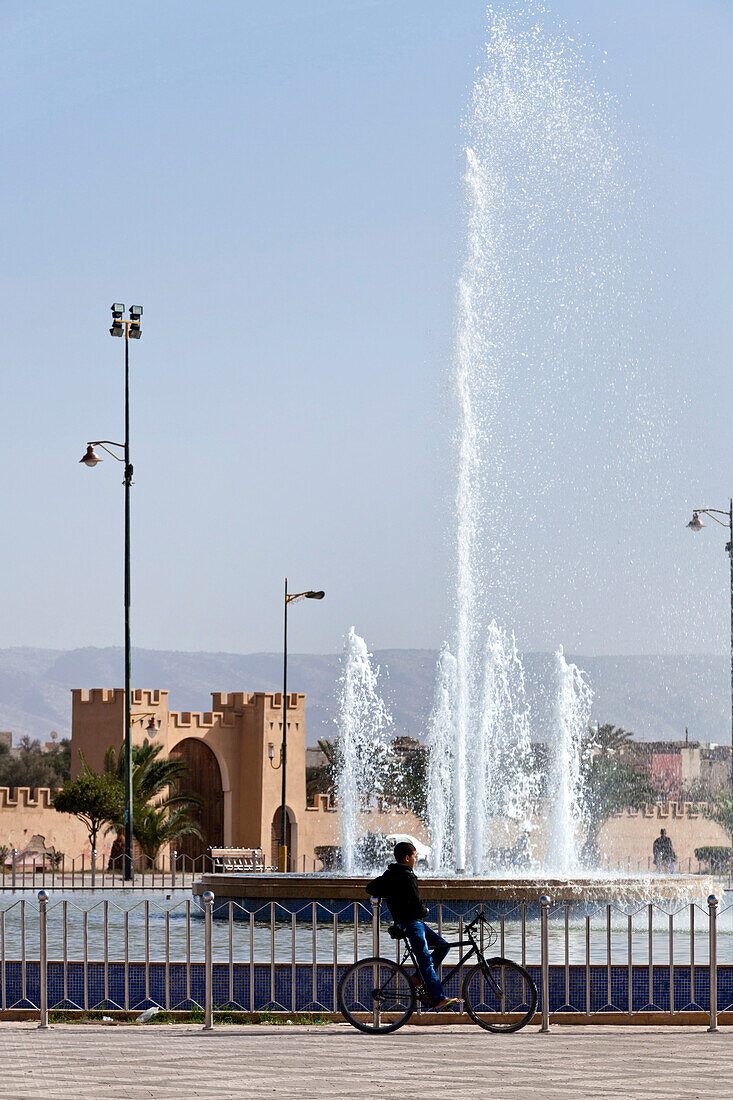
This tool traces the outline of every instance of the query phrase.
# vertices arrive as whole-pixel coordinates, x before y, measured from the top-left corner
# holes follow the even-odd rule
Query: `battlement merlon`
[[[288,709],[295,709],[304,703],[306,697],[305,693],[288,692]],[[269,701],[270,709],[278,710],[282,710],[282,691],[275,693],[266,693],[266,697]]]
[[[37,809],[51,809],[53,805],[53,792],[48,788],[38,788],[18,787],[14,788],[0,787],[0,810]]]
[[[101,688],[92,688],[90,689],[72,689],[71,692],[73,704],[88,705],[111,704],[124,704],[124,688],[118,688],[111,689]]]
[[[169,726],[173,729],[189,729],[208,730],[215,727],[222,728],[231,728],[237,724],[234,715],[215,711],[213,712],[168,712]]]
[[[709,808],[708,802],[699,802],[671,800],[661,800],[654,803],[646,803],[638,807],[629,807],[615,811],[610,816],[614,818],[626,817],[631,818],[643,817],[648,818],[668,819],[669,817],[691,819],[707,816]]]
[[[71,689],[72,701],[76,704],[88,705],[124,703],[124,688],[118,688],[108,689],[104,688],[93,688],[89,689]],[[167,709],[168,690],[155,689],[132,689],[131,694],[131,706],[136,707],[163,707]]]
[[[244,692],[212,693],[212,709],[217,712],[226,712],[243,713],[246,708],[268,707],[272,709],[282,709],[282,692],[262,692],[250,693]],[[305,693],[288,692],[288,708],[293,710],[303,705],[305,698]]]
[[[221,714],[227,712],[242,713],[245,709],[265,705],[272,709],[282,709],[282,692],[258,692],[254,693],[240,692],[211,692],[212,712]],[[71,690],[72,699],[75,704],[90,705],[124,703],[124,688],[96,688],[84,689],[76,688]],[[131,693],[131,702],[133,707],[163,707],[167,709],[169,691],[161,689],[133,689]],[[303,705],[306,693],[288,692],[288,709],[295,709]]]

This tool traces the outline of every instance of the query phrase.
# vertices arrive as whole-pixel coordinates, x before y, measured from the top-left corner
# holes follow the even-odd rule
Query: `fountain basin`
[[[574,907],[604,903],[642,904],[648,902],[698,900],[714,892],[714,878],[703,875],[650,875],[646,876],[584,877],[563,878],[549,877],[468,877],[420,878],[420,890],[429,912],[428,920],[437,920],[440,904],[456,916],[472,911],[478,904],[484,904],[490,916],[499,917],[521,910],[523,902],[527,913],[539,909],[540,898],[546,894],[553,904],[571,903]],[[312,902],[316,904],[324,919],[329,913],[341,920],[354,920],[353,903],[361,903],[360,920],[371,919],[369,898],[364,888],[373,876],[345,876],[325,874],[229,873],[211,873],[203,875],[192,887],[195,901],[202,907],[202,895],[209,890],[215,894],[215,916],[227,916],[231,900],[234,919],[247,917],[252,912],[261,920],[270,920],[270,903],[277,903],[276,919],[283,919],[283,910],[310,919]]]

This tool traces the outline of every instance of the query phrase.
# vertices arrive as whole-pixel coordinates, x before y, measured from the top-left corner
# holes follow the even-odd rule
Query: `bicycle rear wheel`
[[[499,1033],[509,1033],[518,1031],[532,1019],[537,1006],[537,990],[531,975],[519,965],[504,958],[493,958],[477,965],[469,971],[464,980],[462,994],[466,1010],[474,1021],[487,1030]]]
[[[350,1024],[361,1031],[370,1034],[386,1034],[394,1031],[405,1024],[415,1010],[416,994],[406,971],[398,963],[383,958],[373,957],[356,962],[343,974],[338,987],[338,999],[339,1009]]]

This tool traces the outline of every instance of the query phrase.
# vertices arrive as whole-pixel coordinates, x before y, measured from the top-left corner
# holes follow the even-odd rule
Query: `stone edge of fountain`
[[[511,901],[537,901],[545,894],[555,903],[564,901],[679,900],[695,900],[716,892],[715,879],[705,875],[675,875],[604,878],[576,877],[569,879],[553,877],[533,878],[420,878],[421,895],[428,902],[500,900]],[[257,899],[263,901],[368,901],[364,887],[372,876],[336,876],[321,874],[285,874],[207,873],[192,885],[193,896],[199,896],[209,889],[219,898]]]

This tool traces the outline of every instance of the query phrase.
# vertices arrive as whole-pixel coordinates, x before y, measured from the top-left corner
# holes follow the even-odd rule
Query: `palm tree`
[[[183,835],[190,834],[202,837],[201,831],[196,823],[191,820],[184,806],[171,807],[157,803],[149,803],[137,809],[134,815],[134,834],[142,850],[154,866],[161,848],[166,844],[176,840]],[[189,804],[193,804],[193,795],[189,800]]]
[[[610,723],[595,728],[589,727],[581,751],[581,768],[588,827],[588,834],[584,848],[586,862],[593,863],[598,860],[598,838],[602,826],[614,813],[627,808],[640,808],[643,804],[655,800],[656,794],[634,748],[633,734]]]
[[[187,810],[203,801],[196,795],[178,790],[178,783],[186,778],[189,768],[185,761],[161,757],[162,745],[150,742],[132,747],[133,823],[133,834],[143,852],[154,863],[161,848],[167,843],[187,834],[202,835],[198,826],[190,817]],[[105,755],[105,772],[117,775],[124,783],[125,758],[122,749],[117,756],[114,747],[109,747]],[[112,822],[120,840],[124,832],[124,817]]]

